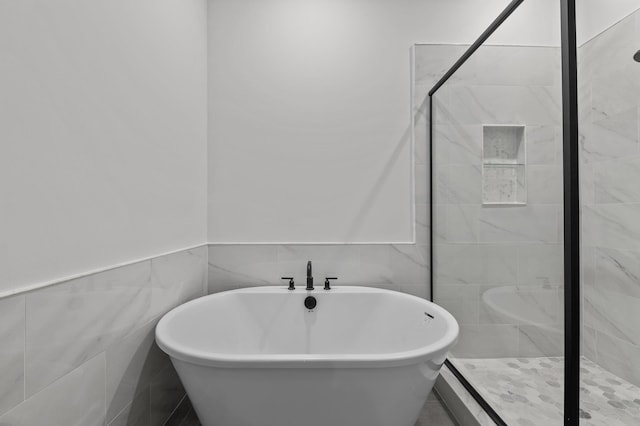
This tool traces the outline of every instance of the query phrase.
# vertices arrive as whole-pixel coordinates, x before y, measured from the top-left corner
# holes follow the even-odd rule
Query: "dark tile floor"
[[[442,403],[434,391],[429,397],[425,404],[418,420],[415,426],[457,426],[458,424],[453,417]],[[173,414],[165,426],[201,426],[201,425],[187,397]]]

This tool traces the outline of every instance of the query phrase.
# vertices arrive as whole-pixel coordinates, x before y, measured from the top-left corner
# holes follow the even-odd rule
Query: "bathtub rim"
[[[171,357],[187,363],[204,366],[223,368],[370,368],[397,367],[426,362],[430,364],[435,360],[438,366],[443,363],[447,353],[456,342],[459,336],[459,325],[453,316],[439,305],[419,297],[397,291],[365,286],[335,286],[329,291],[340,293],[385,293],[412,300],[428,307],[444,318],[447,328],[442,338],[419,348],[407,351],[376,354],[235,354],[217,353],[182,347],[176,348],[176,343],[162,336],[169,321],[183,310],[197,303],[203,303],[206,299],[231,293],[269,293],[274,292],[289,293],[288,287],[278,286],[258,286],[231,290],[207,295],[187,302],[173,309],[164,315],[158,323],[155,330],[155,340],[160,349]],[[316,292],[325,290],[316,290],[307,292],[311,295]]]

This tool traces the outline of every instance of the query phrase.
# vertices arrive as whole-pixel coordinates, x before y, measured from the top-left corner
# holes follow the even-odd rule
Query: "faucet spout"
[[[312,266],[312,262],[309,260],[307,263],[307,283],[306,290],[312,290],[314,289],[313,285]]]

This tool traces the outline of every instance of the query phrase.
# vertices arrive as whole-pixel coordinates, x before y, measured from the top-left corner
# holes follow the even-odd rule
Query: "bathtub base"
[[[313,369],[291,368],[216,368],[200,366],[173,359],[173,363],[180,376],[199,419],[204,426],[380,426],[414,426],[417,419],[438,374],[432,362],[398,367],[380,368],[317,368]]]

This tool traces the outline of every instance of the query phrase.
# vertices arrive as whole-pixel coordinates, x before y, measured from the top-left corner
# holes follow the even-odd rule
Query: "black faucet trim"
[[[325,277],[324,288],[324,290],[331,290],[330,281],[331,280],[336,280],[339,278],[335,277]]]
[[[295,290],[294,279],[293,277],[281,277],[281,279],[285,280],[289,280],[289,285],[288,289],[291,290]]]
[[[307,263],[307,271],[306,290],[313,290],[314,288],[313,284],[312,267],[312,262],[309,260]]]

